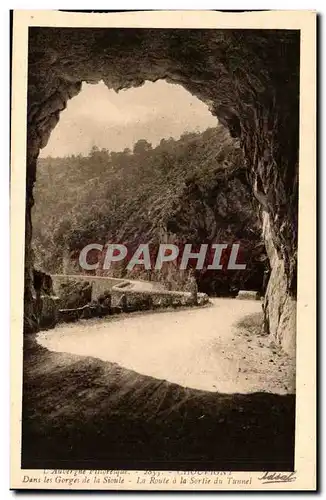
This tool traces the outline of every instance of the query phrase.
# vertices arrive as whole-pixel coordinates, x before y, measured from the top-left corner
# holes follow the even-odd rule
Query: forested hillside
[[[248,185],[240,147],[221,125],[201,133],[186,133],[179,140],[163,139],[155,149],[145,140],[138,141],[132,151],[114,152],[93,148],[87,156],[73,156],[62,158],[39,158],[38,176],[35,191],[35,208],[33,213],[34,245],[37,266],[50,273],[59,273],[63,271],[63,256],[68,253],[71,261],[78,261],[79,251],[89,243],[123,243],[134,249],[141,243],[157,244],[166,242],[177,243],[240,243],[247,266],[247,271],[198,271],[196,278],[201,290],[218,295],[228,294],[233,287],[259,288],[262,278],[264,249],[261,242],[257,209]],[[188,273],[174,270],[167,273],[152,272],[151,276],[139,269],[139,277],[168,281],[173,288],[185,287]],[[118,265],[109,272],[115,275],[126,275],[125,269]]]

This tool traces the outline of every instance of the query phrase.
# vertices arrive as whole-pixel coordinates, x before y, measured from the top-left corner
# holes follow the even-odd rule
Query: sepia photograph
[[[215,12],[165,12],[113,14],[79,14],[55,11],[15,11],[13,24],[12,165],[12,275],[15,303],[12,308],[13,365],[19,367],[12,376],[12,487],[24,489],[275,489],[315,488],[314,390],[315,336],[315,269],[304,266],[314,255],[315,179],[315,119],[314,12],[305,11],[226,14]],[[303,459],[310,463],[303,478]]]

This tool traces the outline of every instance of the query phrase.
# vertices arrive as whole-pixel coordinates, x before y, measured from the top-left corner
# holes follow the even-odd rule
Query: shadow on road
[[[142,375],[108,362],[61,353],[50,352],[36,344],[34,337],[30,336],[25,342],[24,355],[23,434],[22,443],[22,467],[32,469],[95,469],[226,470],[264,470],[291,471],[294,466],[294,439],[295,395],[284,396],[265,393],[241,394],[221,394],[190,389]]]

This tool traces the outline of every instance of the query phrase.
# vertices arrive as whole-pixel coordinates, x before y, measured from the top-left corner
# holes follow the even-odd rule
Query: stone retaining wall
[[[78,307],[70,308],[60,307],[57,314],[58,322],[68,322],[115,314],[158,309],[171,307],[176,308],[180,307],[201,306],[206,305],[209,301],[208,295],[199,292],[196,296],[191,292],[156,290],[140,290],[135,288],[135,284],[130,280],[126,280],[111,278],[80,275],[54,275],[52,277],[54,285],[54,291],[60,295],[60,287],[70,281],[83,281],[90,284],[92,288],[92,299],[90,303]],[[57,303],[60,304],[60,297]]]

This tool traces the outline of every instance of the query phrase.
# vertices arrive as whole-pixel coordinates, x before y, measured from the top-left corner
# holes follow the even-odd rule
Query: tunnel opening
[[[211,111],[223,125],[227,126],[232,136],[238,137],[244,154],[249,180],[255,196],[259,201],[263,228],[262,232],[271,267],[271,274],[265,298],[264,312],[269,334],[288,351],[293,351],[295,344],[297,225],[299,69],[300,33],[294,30],[263,30],[135,29],[37,28],[30,28],[29,46],[27,172],[25,299],[26,331],[33,331],[33,267],[31,211],[37,159],[40,148],[44,147],[68,100],[80,91],[82,81],[94,83],[102,79],[107,86],[116,90],[140,86],[145,81],[156,81],[160,79],[179,84],[210,106]]]

